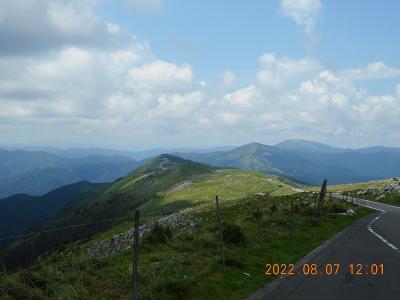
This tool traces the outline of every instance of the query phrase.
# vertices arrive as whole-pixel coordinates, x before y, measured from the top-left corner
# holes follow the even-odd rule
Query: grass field
[[[369,210],[355,208],[357,212],[356,217],[344,216],[336,218],[329,216],[328,212],[343,211],[352,204],[334,201],[327,204],[318,223],[312,208],[316,195],[311,193],[303,193],[291,195],[262,197],[254,195],[235,199],[221,198],[222,217],[224,226],[227,267],[223,270],[219,258],[219,247],[215,211],[213,200],[185,211],[200,220],[194,228],[172,232],[171,236],[165,233],[165,239],[150,239],[146,236],[140,240],[139,291],[141,299],[243,299],[272,279],[264,274],[265,263],[293,263],[356,219],[368,214]],[[0,299],[130,299],[131,251],[126,251],[113,257],[97,259],[88,256],[85,246],[93,240],[109,238],[116,233],[126,230],[129,225],[123,224],[87,240],[78,241],[44,258],[30,267],[17,273],[0,275]],[[293,201],[292,218],[290,216],[290,205]],[[175,197],[179,196],[174,190],[171,194]]]
[[[153,214],[158,214],[163,211],[171,212],[178,209],[209,202],[214,200],[216,195],[227,201],[240,198],[261,192],[276,196],[281,195],[289,195],[297,192],[292,188],[299,187],[296,183],[278,177],[255,171],[248,171],[233,169],[216,170],[213,174],[200,176],[192,180],[184,181],[179,185],[159,194],[161,200],[150,201],[141,208],[146,213]]]
[[[132,213],[131,204],[136,199],[141,201],[141,225],[174,214],[191,217],[194,222],[190,226],[174,227],[167,224],[156,226],[140,239],[139,299],[243,299],[273,279],[265,275],[265,263],[294,263],[312,250],[357,219],[367,215],[371,211],[340,200],[327,201],[319,219],[314,209],[314,203],[318,196],[319,187],[307,187],[283,178],[258,172],[233,169],[212,169],[172,157],[162,156],[135,172],[112,185],[100,197],[93,195],[88,201],[91,206],[86,211],[89,215],[98,210],[105,214],[117,209],[128,216]],[[132,254],[130,250],[115,241],[132,228],[132,220],[102,231],[96,231],[84,238],[65,245],[44,255],[30,267],[12,273],[0,272],[0,299],[129,299],[131,286]],[[215,210],[215,195],[220,197],[223,225],[226,264],[226,268],[221,267],[218,229]],[[327,187],[331,191],[356,191],[366,187],[372,183]],[[92,256],[88,249],[105,242],[111,246],[104,256]],[[357,213],[353,216],[331,214],[345,212],[352,207]]]

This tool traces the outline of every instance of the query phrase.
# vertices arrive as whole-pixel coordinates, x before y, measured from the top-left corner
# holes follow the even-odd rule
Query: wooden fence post
[[[290,213],[289,217],[290,227],[290,236],[292,236],[294,227],[293,224],[293,199],[291,199],[290,206]]]
[[[323,207],[323,203],[325,196],[325,195],[327,191],[327,181],[328,180],[324,179],[321,189],[320,194],[319,192],[319,197],[317,205],[318,221],[319,223],[320,214],[321,210]]]
[[[226,264],[225,266],[224,248],[223,235],[223,231],[221,219],[219,202],[219,198],[220,197],[216,196],[216,203],[217,219],[219,228],[220,246],[220,254],[223,267],[225,268]]]
[[[138,299],[137,295],[137,291],[138,265],[138,255],[139,235],[139,210],[135,210],[134,221],[134,231],[133,250],[133,254],[132,275],[132,300],[136,300]]]

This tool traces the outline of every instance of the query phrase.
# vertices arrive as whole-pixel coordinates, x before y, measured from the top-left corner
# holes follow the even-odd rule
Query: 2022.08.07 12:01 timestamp
[[[384,264],[382,263],[363,264],[359,263],[342,264],[336,263],[328,263],[321,265],[313,263],[303,263],[300,267],[296,268],[295,264],[283,264],[273,263],[271,264],[266,264],[266,270],[265,274],[268,276],[292,276],[296,275],[313,276],[323,275],[324,276],[334,276],[340,274],[340,272],[344,270],[352,275],[357,276],[384,276]]]

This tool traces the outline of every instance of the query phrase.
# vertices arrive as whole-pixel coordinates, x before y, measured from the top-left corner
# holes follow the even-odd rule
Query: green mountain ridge
[[[253,143],[235,148],[229,147],[213,148],[220,150],[211,152],[214,149],[187,149],[186,153],[175,150],[175,153],[167,152],[185,158],[211,165],[222,167],[248,169],[274,174],[310,184],[320,184],[323,178],[327,178],[330,183],[336,184],[374,180],[378,180],[399,175],[400,149],[393,147],[372,147],[356,149],[344,149],[310,141],[293,139],[284,141],[273,146],[269,146],[258,143]],[[137,152],[95,148],[62,150],[48,148],[49,151],[63,156],[59,156],[41,151],[30,151],[20,150],[8,151],[0,150],[0,198],[19,193],[27,193],[33,195],[42,195],[58,187],[83,180],[94,182],[110,182],[126,175],[131,171],[149,161],[151,157],[159,153],[160,149]],[[125,155],[130,156],[134,153],[139,154],[139,158],[148,157],[140,161],[135,161]],[[47,148],[37,148],[43,150]]]
[[[2,263],[15,266],[29,264],[42,254],[61,245],[90,235],[132,218],[134,209],[150,201],[155,202],[161,199],[159,192],[166,190],[185,180],[194,176],[211,173],[214,169],[208,166],[165,154],[157,157],[145,165],[135,170],[125,177],[119,179],[112,183],[102,185],[88,193],[70,200],[54,215],[40,224],[31,228],[30,232],[48,231],[54,228],[70,227],[81,223],[96,223],[92,226],[74,228],[60,232],[49,232],[26,238],[8,246],[2,253]],[[34,245],[35,253],[32,253],[32,245]],[[110,222],[100,222],[104,220],[110,220]]]
[[[258,192],[276,193],[277,195],[294,193],[293,187],[299,186],[286,180],[252,171],[230,170],[223,170],[167,154],[157,157],[128,175],[113,182],[94,189],[82,196],[69,201],[54,215],[40,224],[32,228],[27,232],[35,232],[46,231],[56,228],[73,227],[59,232],[47,232],[22,239],[15,243],[10,244],[0,255],[4,258],[0,261],[9,267],[23,266],[31,263],[40,255],[73,241],[87,237],[132,219],[134,209],[140,208],[145,218],[157,215],[169,214],[184,208],[194,206],[206,202],[212,201],[217,193],[227,199],[252,195]],[[74,228],[73,226],[84,223],[93,225]],[[31,252],[34,247],[35,253]]]
[[[286,140],[274,145],[274,147],[276,147],[284,150],[303,151],[317,153],[340,153],[348,151],[352,151],[351,150],[347,150],[336,147],[331,146],[316,142],[304,140],[296,139],[288,139],[290,140]]]
[[[83,181],[98,182],[110,182],[120,177],[124,176],[143,163],[135,161],[130,158],[121,156],[92,156],[76,159],[68,159],[44,152],[36,151],[20,151],[22,150],[8,151],[0,150],[0,199],[11,195],[23,193],[38,196],[42,195],[59,187],[76,182]]]
[[[304,149],[308,143],[302,142],[303,147],[288,150],[273,146],[269,146],[258,143],[252,143],[242,146],[230,151],[207,153],[208,154],[188,153],[174,153],[178,156],[195,161],[219,167],[231,167],[243,169],[250,169],[276,175],[285,177],[297,181],[315,185],[319,185],[325,177],[329,183],[335,184],[376,180],[397,176],[400,174],[400,153],[392,152],[360,153],[356,151],[349,151],[337,152],[318,146],[318,150],[311,150],[316,148],[314,142],[307,151]],[[289,144],[293,147],[293,142]]]

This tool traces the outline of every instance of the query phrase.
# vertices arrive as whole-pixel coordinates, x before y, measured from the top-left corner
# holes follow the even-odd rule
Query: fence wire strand
[[[117,220],[121,220],[125,219],[128,220],[130,219],[124,217],[124,218],[118,217],[120,218],[115,218],[105,219],[100,221],[78,224],[62,227],[54,228],[46,230],[39,231],[26,234],[11,236],[3,238],[0,239],[0,242],[3,241],[33,236],[38,234],[54,232],[66,230],[74,228],[77,228],[91,225],[109,222]]]

